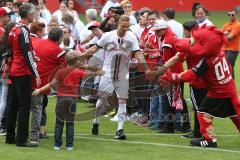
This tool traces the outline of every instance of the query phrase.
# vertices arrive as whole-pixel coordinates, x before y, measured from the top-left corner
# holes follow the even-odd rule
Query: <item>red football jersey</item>
[[[60,96],[65,96],[76,97],[78,96],[78,92],[80,80],[84,77],[85,77],[86,73],[85,71],[79,69],[71,68],[62,68],[58,70],[54,78],[58,82],[57,85],[57,95]]]
[[[30,38],[32,43],[33,49],[34,49],[36,45],[40,39],[41,38],[39,38],[36,36],[32,34],[30,34]]]
[[[40,76],[39,75],[33,58],[33,51],[32,44],[29,34],[30,36],[30,30],[27,28],[29,27],[24,24],[20,23],[14,26],[9,34],[8,40],[11,47],[12,55],[11,59],[12,58],[10,66],[10,75],[13,76],[21,76],[30,75],[32,74],[35,78]]]
[[[37,41],[33,47],[36,54],[36,55],[40,60],[41,61],[37,62],[37,66],[41,80],[41,87],[45,85],[51,81],[54,76],[56,72],[65,62],[65,61],[64,57],[62,57],[58,58],[58,55],[63,51],[58,45],[58,44],[48,39],[41,39]],[[48,92],[44,93],[47,94],[48,94]],[[34,85],[33,88],[35,87]]]
[[[155,34],[153,34],[149,36],[145,43],[145,48],[144,52],[148,55],[145,56],[145,59],[148,65],[151,70],[154,70],[157,65],[158,62],[160,58],[160,54],[158,50],[158,43],[157,38]]]
[[[197,74],[198,76],[202,76],[203,79],[206,83],[208,89],[208,93],[207,95],[208,97],[217,98],[227,98],[232,97],[236,90],[234,81],[232,77],[232,69],[225,55],[226,54],[222,52],[218,54],[219,55],[203,58],[193,69],[192,67],[193,72]]]
[[[201,56],[197,56],[190,54],[186,53],[182,53],[178,52],[177,55],[181,60],[182,61],[186,60],[188,69],[190,69],[194,67],[194,66],[198,64],[198,63],[202,58]],[[192,86],[192,87],[200,89],[202,88],[206,88],[206,84],[202,77],[198,77],[198,78],[188,83]]]
[[[159,38],[158,39],[158,47],[163,63],[167,62],[169,59],[176,55],[175,41],[176,35],[172,32],[170,28],[168,27],[166,34],[163,37]],[[175,73],[179,73],[183,72],[183,66],[181,62],[176,62],[170,69],[170,71]]]
[[[149,26],[145,28],[144,29],[144,30],[141,35],[139,43],[139,47],[142,49],[146,48],[145,47],[145,44],[149,37],[153,34],[154,34],[151,29],[152,27],[153,26]]]

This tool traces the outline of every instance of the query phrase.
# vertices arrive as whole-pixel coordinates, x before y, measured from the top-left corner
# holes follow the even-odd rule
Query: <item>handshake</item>
[[[146,77],[152,77],[150,76],[158,77],[159,75],[159,80],[160,82],[164,82],[179,83],[179,82],[181,78],[181,74],[175,73],[170,72],[165,66],[159,66],[161,67],[156,67],[156,71],[148,70],[145,72]]]

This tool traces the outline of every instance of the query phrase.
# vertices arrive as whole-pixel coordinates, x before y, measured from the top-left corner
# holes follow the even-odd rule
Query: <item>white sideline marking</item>
[[[171,134],[155,133],[126,133],[127,136],[180,136],[184,134],[185,133],[181,134]],[[240,135],[236,135],[226,134],[227,135],[223,134],[225,135],[217,135],[217,137],[240,137]],[[114,136],[114,133],[110,134],[112,133],[108,133],[106,134],[101,134],[101,136]],[[90,134],[75,134],[73,135],[80,136],[90,136]],[[53,134],[48,134],[51,135],[53,136]]]
[[[145,142],[137,141],[129,141],[125,140],[121,141],[112,139],[98,138],[85,137],[81,136],[77,136],[76,138],[83,139],[94,140],[101,141],[116,142],[120,143],[119,142],[131,144],[139,144],[148,145],[159,146],[168,147],[177,148],[192,149],[201,150],[214,151],[223,152],[236,153],[240,154],[240,151],[233,150],[229,150],[214,148],[204,148],[196,147],[186,146],[176,145],[160,143]]]
[[[93,140],[109,142],[119,142],[131,144],[141,144],[146,145],[161,146],[165,147],[180,148],[187,149],[204,150],[210,151],[223,152],[236,153],[240,154],[240,151],[233,150],[229,150],[216,148],[204,148],[198,147],[186,146],[170,144],[159,143],[147,142],[138,141],[134,141],[120,140],[122,141],[111,139],[102,138],[98,138],[84,137],[85,136],[92,136],[89,134],[75,134],[75,138],[80,139],[84,139]],[[155,134],[159,136],[162,135],[181,135],[179,134]],[[139,135],[141,134],[127,134],[128,136],[132,135],[134,136]],[[114,136],[114,134],[105,134],[103,135],[100,136],[109,135]],[[53,134],[48,134],[49,136],[53,136]],[[234,135],[228,135],[231,136],[236,136]],[[145,134],[148,135],[152,135],[150,134]],[[226,136],[224,135],[223,135],[221,136]]]

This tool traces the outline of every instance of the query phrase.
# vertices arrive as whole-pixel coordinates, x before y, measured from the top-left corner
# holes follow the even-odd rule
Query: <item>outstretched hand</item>
[[[101,70],[99,70],[95,73],[99,76],[103,76],[105,73],[105,71]]]
[[[161,80],[170,82],[174,83],[178,83],[180,80],[180,75],[176,73],[173,73],[169,71],[167,72],[159,78],[161,79]]]
[[[41,94],[40,89],[37,89],[33,91],[32,96],[36,96],[40,94],[40,92]]]

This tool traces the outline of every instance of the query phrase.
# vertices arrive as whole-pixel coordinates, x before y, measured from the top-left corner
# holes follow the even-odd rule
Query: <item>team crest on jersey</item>
[[[120,45],[120,49],[124,51],[130,51],[132,46],[132,42],[128,41],[123,41],[122,45],[121,43]]]
[[[107,43],[104,48],[108,51],[112,51],[117,49],[117,44],[113,42],[109,42],[111,43]]]
[[[108,51],[113,51],[115,50],[122,51],[126,52],[131,50],[132,44],[132,42],[130,41],[123,41],[123,42],[119,44],[119,48],[118,46],[115,42],[111,42],[106,44],[104,48]]]

